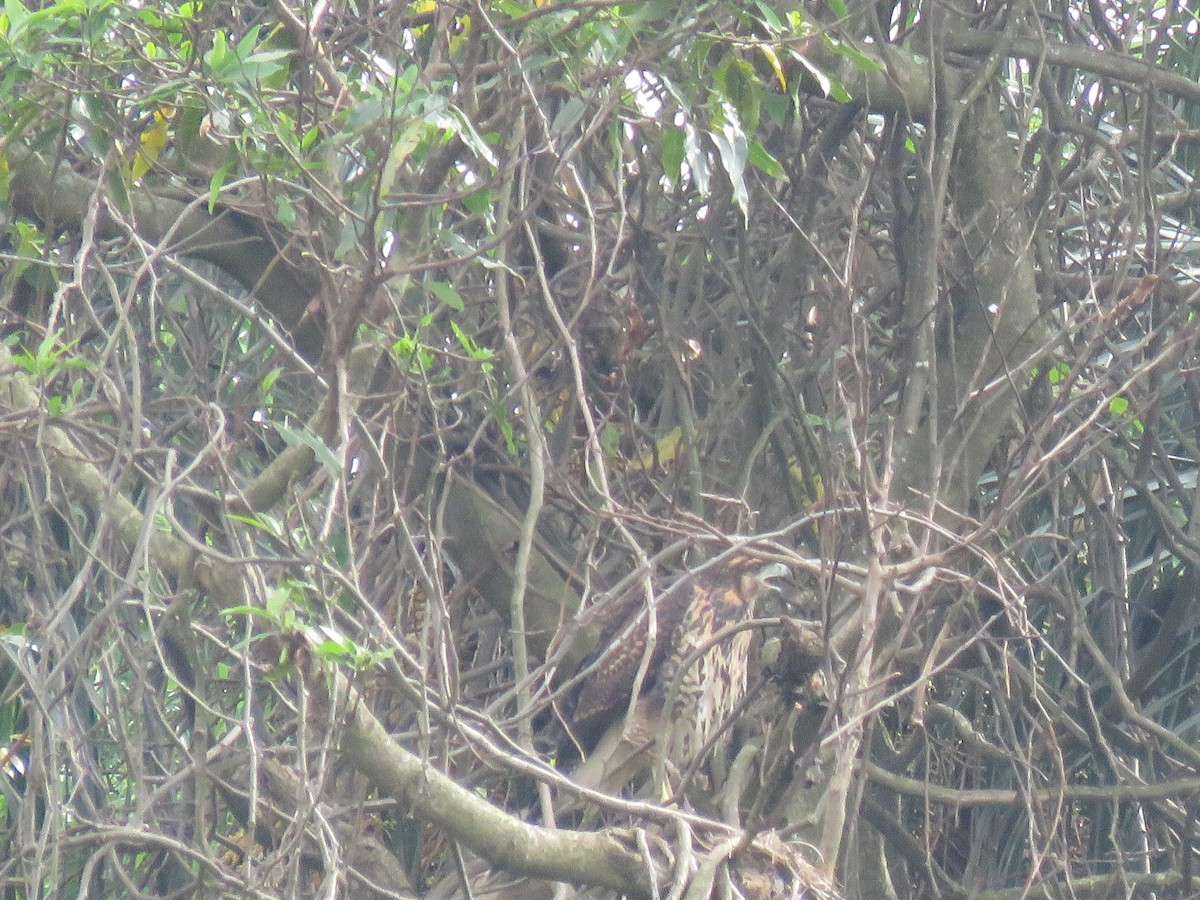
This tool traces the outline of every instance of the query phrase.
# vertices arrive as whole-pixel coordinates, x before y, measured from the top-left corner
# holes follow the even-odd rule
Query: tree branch
[[[1008,43],[1007,56],[1034,61],[1043,61],[1052,66],[1074,69],[1132,84],[1152,85],[1161,91],[1200,104],[1200,83],[1147,62],[1131,58],[1112,51],[1099,52],[1083,45],[1051,43],[1019,38]],[[1003,35],[978,31],[966,32],[956,31],[946,34],[946,49],[969,55],[985,55],[994,51]]]
[[[640,857],[623,846],[615,831],[578,832],[534,826],[502,811],[394,742],[344,675],[335,669],[322,670],[314,666],[308,686],[332,684],[331,695],[323,698],[328,703],[333,697],[346,712],[339,750],[344,758],[364,774],[382,793],[408,804],[414,816],[441,828],[497,868],[531,877],[592,885],[640,897],[650,896],[650,886]]]

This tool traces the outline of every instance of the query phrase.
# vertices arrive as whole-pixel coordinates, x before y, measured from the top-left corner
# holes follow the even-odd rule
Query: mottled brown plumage
[[[685,769],[736,708],[745,693],[751,632],[743,630],[712,644],[712,639],[725,628],[751,618],[755,601],[769,585],[765,579],[786,570],[739,553],[689,575],[656,597],[650,610],[639,593],[616,606],[606,622],[594,671],[579,692],[571,722],[572,733],[589,755],[573,775],[584,786],[615,791],[652,765],[657,755],[653,752],[664,711],[670,718],[660,750],[667,762],[675,769]],[[629,711],[637,674],[647,653],[649,660],[639,697]],[[649,639],[651,613],[655,616],[656,636],[652,646]]]

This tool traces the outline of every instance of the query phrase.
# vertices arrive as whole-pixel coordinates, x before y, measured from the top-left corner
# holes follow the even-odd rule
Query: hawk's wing
[[[592,750],[610,724],[628,711],[638,671],[646,652],[651,653],[642,690],[648,690],[674,642],[675,633],[691,602],[690,586],[680,584],[656,596],[651,608],[646,604],[643,592],[637,588],[616,601],[612,612],[606,615],[597,649],[585,662],[581,670],[596,666],[595,670],[587,677],[577,697],[571,720],[571,730],[574,737],[586,751]],[[655,645],[649,648],[649,625],[651,611],[655,618]]]
[[[583,668],[597,665],[579,692],[571,718],[571,732],[584,750],[591,751],[609,726],[628,712],[637,675],[647,651],[651,653],[641,690],[643,695],[651,691],[662,677],[672,677],[686,654],[697,646],[695,640],[681,640],[680,627],[686,620],[694,630],[701,621],[706,622],[709,636],[724,625],[744,618],[748,604],[764,585],[759,577],[764,565],[759,559],[739,553],[697,572],[689,574],[655,597],[652,609],[648,608],[642,591],[636,589],[618,600],[610,611],[603,613],[602,640]],[[655,617],[655,644],[649,649],[649,625],[651,610]]]

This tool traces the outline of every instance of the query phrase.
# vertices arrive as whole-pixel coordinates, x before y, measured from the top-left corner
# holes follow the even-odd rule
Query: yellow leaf
[[[820,507],[824,501],[824,489],[820,475],[815,473],[808,480],[795,457],[790,457],[789,462],[789,474],[792,479],[800,488],[807,490],[811,487],[815,494],[811,499],[805,501],[806,507],[810,510]]]
[[[682,435],[681,428],[677,426],[655,442],[655,450],[644,454],[629,463],[628,469],[636,471],[651,471],[657,465],[665,467],[674,461],[678,454]]]
[[[756,48],[763,54],[772,68],[783,90],[787,90],[786,78],[779,59],[773,48],[765,44],[755,44]]]

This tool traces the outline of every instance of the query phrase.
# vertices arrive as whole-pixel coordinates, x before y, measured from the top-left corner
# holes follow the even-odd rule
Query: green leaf
[[[52,352],[58,340],[60,332],[49,332],[38,345],[36,356],[39,362],[51,362],[58,354]]]
[[[883,66],[876,60],[866,54],[851,43],[839,40],[826,34],[824,40],[828,48],[850,60],[853,64],[863,72],[872,73],[883,71]]]
[[[794,106],[790,95],[778,93],[767,93],[763,96],[762,107],[774,125],[782,127],[787,123],[789,114]]]
[[[10,233],[15,239],[15,252],[17,259],[10,261],[10,274],[14,277],[20,277],[34,262],[42,257],[45,243],[44,236],[41,231],[36,225],[18,220],[12,223],[9,229]]]
[[[502,435],[505,441],[507,452],[514,458],[519,456],[515,431],[511,422],[498,413],[497,419]]]
[[[273,386],[283,371],[282,367],[275,367],[263,377],[261,384],[261,391],[263,395],[269,395]]]
[[[266,617],[267,613],[263,609],[249,605],[239,605],[237,606],[225,607],[220,610],[220,614],[226,616],[233,616],[237,615],[246,616],[261,616]]]
[[[27,352],[24,351],[13,354],[13,361],[28,374],[36,377],[38,373],[38,364],[35,358]]]
[[[711,174],[707,155],[701,145],[697,130],[689,124],[685,124],[685,156],[692,181],[702,198],[709,194]]]
[[[274,68],[273,64],[290,59],[293,55],[293,51],[289,50],[266,50],[252,53],[247,56],[243,59],[243,63],[248,66],[265,67],[263,66]]]
[[[405,335],[397,340],[392,346],[392,351],[401,367],[410,372],[422,374],[427,374],[432,367],[434,360],[432,352],[427,348],[421,345],[414,336]]]
[[[783,167],[758,141],[750,141],[748,151],[748,161],[765,174],[771,177],[778,178],[786,177]]]
[[[756,130],[760,112],[763,87],[750,64],[733,53],[728,53],[714,72],[713,79],[718,94],[737,111],[741,126],[747,134],[751,134]]]
[[[465,306],[463,299],[454,287],[449,283],[438,281],[431,281],[426,283],[427,290],[452,309],[460,312],[464,310]]]
[[[551,126],[551,133],[555,135],[563,135],[571,131],[582,118],[587,109],[586,103],[578,97],[573,97],[564,104],[555,117]]]
[[[492,359],[494,352],[489,348],[481,348],[471,336],[466,334],[457,322],[451,321],[451,329],[459,343],[470,358],[485,363],[485,371],[491,370],[487,362]]]
[[[284,196],[277,196],[276,201],[276,213],[278,221],[287,228],[293,228],[297,221],[297,212],[294,206]]]
[[[421,144],[429,130],[427,125],[420,120],[411,120],[401,132],[390,149],[380,176],[380,192],[385,195],[392,193],[396,175],[402,165]]]
[[[676,184],[680,183],[682,171],[682,164],[685,154],[685,134],[684,129],[677,127],[667,127],[664,131],[662,137],[662,163],[665,174]]]
[[[602,430],[600,436],[600,443],[602,451],[606,457],[617,457],[620,453],[620,444],[624,434],[624,430],[619,426],[611,424],[606,424]]]
[[[224,32],[217,29],[213,34],[212,46],[206,56],[206,61],[214,72],[223,71],[228,63],[229,59],[228,48]]]
[[[261,30],[261,24],[256,24],[250,28],[244,37],[240,40],[236,46],[235,51],[238,56],[244,58],[250,55],[255,47],[258,43]]]
[[[240,514],[228,513],[227,518],[256,528],[274,537],[282,536],[282,529],[279,523],[264,513],[260,513],[256,516],[248,516]]]
[[[779,18],[775,10],[767,3],[762,0],[755,0],[754,4],[757,9],[763,23],[765,23],[773,34],[778,34],[784,31],[785,27],[783,23]]]
[[[271,422],[271,426],[279,433],[289,447],[299,445],[305,446],[312,450],[317,460],[322,463],[333,477],[340,478],[343,472],[341,464],[330,448],[315,434],[306,428],[293,428],[283,423]]]
[[[781,90],[787,90],[787,80],[781,63],[778,56],[773,48],[768,45],[760,44],[755,47],[761,55],[767,60],[772,69]]]
[[[478,133],[464,113],[456,107],[452,106],[434,110],[426,116],[426,120],[454,134],[478,156],[494,167],[499,167],[499,161],[494,151]]]
[[[532,11],[532,7],[512,0],[495,0],[494,5],[496,9],[513,19],[520,18],[529,15]]]
[[[282,621],[286,607],[291,599],[291,590],[285,586],[278,586],[268,597],[265,604],[266,615],[276,622]]]
[[[189,102],[181,105],[176,115],[175,142],[182,157],[186,160],[192,160],[199,147],[200,136],[208,110],[203,104]]]
[[[4,7],[9,26],[7,37],[9,41],[16,41],[20,34],[25,28],[29,15],[28,9],[18,0],[5,0]]]
[[[509,265],[486,253],[480,253],[478,249],[470,244],[459,234],[455,232],[448,232],[443,239],[453,252],[462,257],[471,257],[486,269],[493,270],[500,270],[524,282],[523,277]]]
[[[802,66],[817,83],[824,95],[840,103],[848,103],[853,99],[841,83],[818,68],[813,64],[802,54],[798,52],[792,52],[791,57]],[[833,49],[843,52],[834,45]]]
[[[734,201],[743,213],[745,223],[748,227],[749,209],[748,192],[744,177],[748,153],[748,141],[739,121],[736,110],[723,103],[723,119],[720,129],[709,133],[716,145],[721,163],[731,183]]]
[[[462,201],[465,208],[470,212],[476,215],[484,215],[491,212],[494,198],[492,192],[488,190],[480,190],[465,196]]]
[[[208,196],[208,214],[213,214],[221,190],[233,166],[233,153],[231,149],[222,165],[217,169],[210,180]]]
[[[615,7],[622,23],[629,28],[636,35],[649,25],[669,17],[679,9],[678,4],[672,0],[644,0],[644,2],[622,3],[619,7]]]
[[[835,79],[830,79],[830,98],[839,103],[844,104],[852,103],[853,97],[839,81]]]
[[[344,659],[350,658],[354,656],[353,650],[332,639],[327,639],[317,644],[314,648],[314,652],[322,658],[328,661],[335,662]]]
[[[131,210],[131,202],[128,193],[124,167],[114,166],[109,172],[106,182],[112,193],[112,199],[117,208],[123,211]]]

